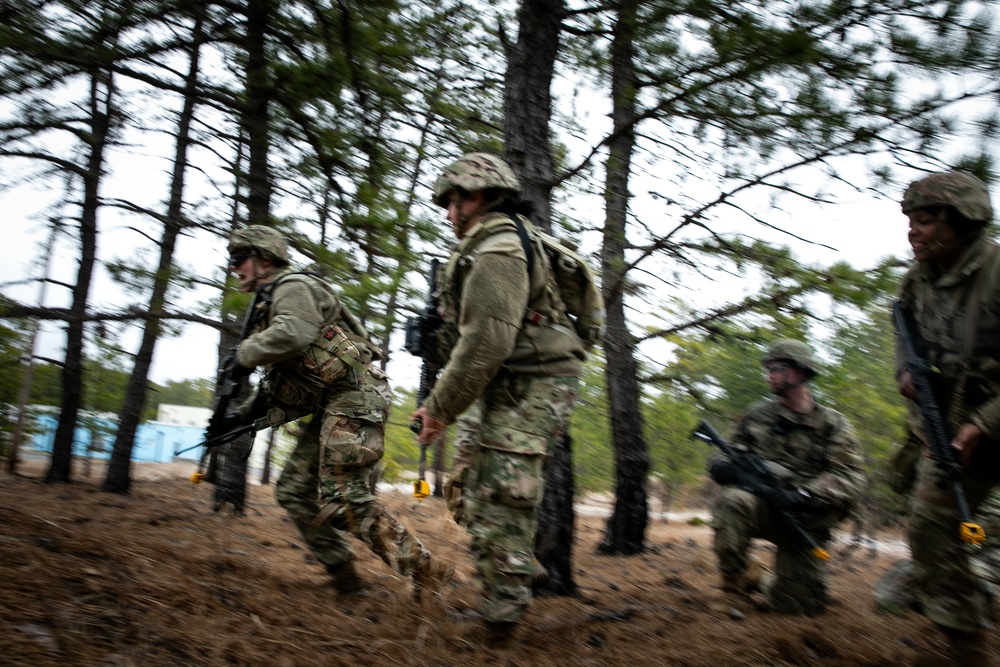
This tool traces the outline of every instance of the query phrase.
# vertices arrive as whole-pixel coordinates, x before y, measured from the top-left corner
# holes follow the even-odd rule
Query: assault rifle
[[[422,359],[422,363],[416,403],[419,408],[430,394],[440,369],[436,347],[435,334],[444,322],[438,312],[439,304],[435,289],[439,260],[431,258],[428,279],[429,288],[427,302],[418,315],[407,319],[405,331],[404,350]],[[420,500],[430,495],[429,487],[425,479],[427,454],[427,444],[420,443],[420,451],[418,480],[414,482],[414,496]],[[422,429],[422,420],[418,419],[410,424],[410,430],[418,435]]]
[[[737,479],[737,486],[743,490],[764,499],[772,489],[778,488],[778,481],[765,465],[763,460],[753,452],[737,452],[725,441],[709,422],[702,420],[691,436],[716,446],[726,455],[734,467]],[[787,510],[782,509],[775,511],[782,522],[805,543],[809,546],[813,555],[820,560],[827,560],[831,557],[802,526],[795,514]]]
[[[213,404],[213,413],[206,428],[204,441],[186,449],[174,452],[174,456],[200,446],[205,447],[196,472],[192,474],[191,481],[198,484],[206,478],[205,467],[211,449],[232,441],[249,432],[259,430],[256,425],[263,420],[257,418],[262,410],[264,395],[260,391],[251,412],[252,422],[227,431],[222,430],[226,425],[226,416],[234,410],[232,404],[240,393],[241,382],[249,373],[237,373],[236,354],[239,343],[247,338],[266,309],[271,297],[270,285],[263,285],[256,290],[253,301],[245,314],[240,336],[221,365],[216,384],[216,391]],[[252,441],[245,452],[241,455],[243,460],[249,458],[253,445]]]
[[[920,411],[925,425],[925,431],[930,442],[931,455],[938,468],[943,471],[947,483],[951,485],[958,507],[960,519],[959,534],[962,540],[971,545],[980,546],[985,540],[985,534],[981,526],[974,522],[960,480],[962,465],[958,453],[951,445],[953,438],[950,426],[940,411],[932,384],[933,369],[918,350],[924,345],[912,316],[904,307],[902,301],[896,300],[893,306],[894,325],[903,344],[907,366],[918,394]]]

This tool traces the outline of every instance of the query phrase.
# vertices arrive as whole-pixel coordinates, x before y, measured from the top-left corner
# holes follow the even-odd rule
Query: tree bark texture
[[[268,159],[269,155],[269,112],[270,90],[268,80],[268,56],[266,46],[266,36],[272,10],[271,0],[248,0],[245,31],[247,64],[245,85],[246,99],[242,122],[248,144],[248,157],[249,165],[247,177],[248,192],[247,199],[247,224],[269,225],[269,212],[272,188]]]
[[[549,572],[549,579],[540,593],[569,596],[578,594],[578,588],[572,576],[572,549],[575,531],[575,517],[573,509],[575,494],[575,484],[572,466],[572,443],[571,436],[567,430],[546,465],[545,490],[539,512],[539,528],[536,533],[535,550],[536,556]]]
[[[597,551],[608,554],[634,554],[643,551],[648,520],[647,479],[650,466],[648,447],[644,439],[637,365],[634,353],[635,345],[627,326],[624,301],[626,234],[629,199],[629,175],[635,142],[633,123],[636,113],[635,41],[636,5],[634,0],[624,0],[617,7],[618,14],[613,33],[612,54],[612,85],[614,136],[609,146],[606,180],[606,216],[602,254],[603,293],[607,315],[607,328],[605,342],[607,387],[611,414],[611,431],[616,463],[615,506]]]
[[[505,157],[519,178],[523,192],[523,198],[534,203],[535,209],[534,222],[545,231],[550,231],[552,222],[551,193],[554,181],[550,123],[552,112],[551,87],[556,57],[560,44],[561,22],[566,12],[563,0],[523,0],[518,14],[519,26],[517,43],[506,48],[508,64],[505,76],[504,109],[504,123]]]
[[[214,511],[222,511],[227,505],[234,515],[243,515],[246,507],[246,484],[249,455],[252,448],[256,434],[252,432],[239,437],[230,443],[219,448],[214,497]]]

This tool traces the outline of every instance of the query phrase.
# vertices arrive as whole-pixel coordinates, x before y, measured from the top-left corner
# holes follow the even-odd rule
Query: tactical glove
[[[230,377],[235,381],[248,377],[252,374],[254,369],[243,366],[238,363],[234,360],[229,368]]]
[[[211,439],[228,433],[242,426],[246,423],[243,417],[239,414],[231,411],[220,418],[213,417],[210,421],[206,430],[206,438]]]
[[[737,484],[739,477],[738,472],[735,466],[732,462],[724,460],[720,460],[713,463],[709,469],[709,473],[712,479],[717,483],[724,486]]]

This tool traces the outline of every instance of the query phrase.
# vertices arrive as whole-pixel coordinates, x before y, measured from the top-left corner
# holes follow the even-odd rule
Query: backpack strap
[[[534,264],[534,250],[526,229],[519,215],[512,216],[514,222],[524,251],[526,256],[529,276],[529,283],[533,272]]]

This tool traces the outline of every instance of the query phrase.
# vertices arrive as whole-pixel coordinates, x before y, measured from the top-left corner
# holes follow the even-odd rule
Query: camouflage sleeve
[[[828,465],[825,471],[814,477],[802,486],[821,503],[840,509],[849,509],[856,501],[864,486],[863,460],[860,453],[860,444],[853,428],[846,418],[838,413],[833,413],[836,421],[828,442]]]
[[[525,258],[499,253],[483,253],[476,260],[464,278],[459,309],[461,314],[458,324],[458,339],[446,365],[424,405],[432,417],[444,423],[451,423],[479,397],[496,375],[513,350],[523,320],[528,299],[528,278]]]
[[[325,320],[314,292],[304,280],[288,280],[276,286],[270,309],[268,328],[251,335],[238,346],[236,358],[240,365],[251,368],[280,362],[302,353],[317,336]]]
[[[980,406],[970,414],[970,421],[983,431],[986,436],[995,441],[1000,440],[1000,396],[996,396]]]

